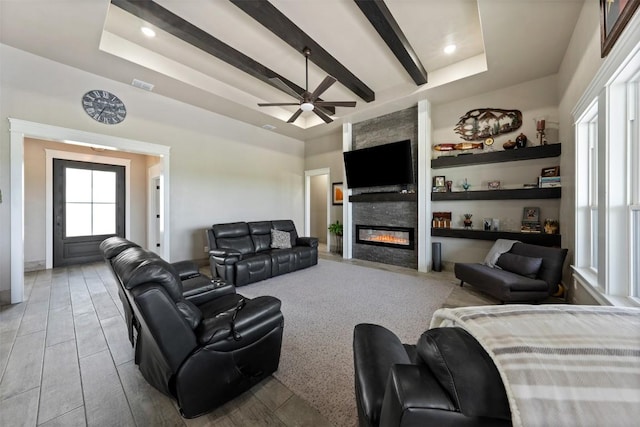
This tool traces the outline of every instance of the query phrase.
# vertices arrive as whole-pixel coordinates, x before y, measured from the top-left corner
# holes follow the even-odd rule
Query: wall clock
[[[116,95],[104,90],[91,90],[83,95],[82,100],[82,105],[86,113],[96,121],[106,124],[117,124],[123,121],[126,116],[126,108],[124,104]]]

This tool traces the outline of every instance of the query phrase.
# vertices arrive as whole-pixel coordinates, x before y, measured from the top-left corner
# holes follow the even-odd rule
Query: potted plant
[[[331,234],[335,235],[335,253],[342,253],[342,243],[343,229],[343,225],[337,219],[335,223],[331,223],[328,229]]]
[[[471,221],[472,215],[473,214],[467,213],[464,214],[464,219],[463,224],[464,222],[464,228],[469,228],[469,230],[472,226],[472,219]]]
[[[338,219],[336,222],[331,224],[328,228],[329,232],[338,236],[342,236],[343,234],[343,224],[340,223]]]

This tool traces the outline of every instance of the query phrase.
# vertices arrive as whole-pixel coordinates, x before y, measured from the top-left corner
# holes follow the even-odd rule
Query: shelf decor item
[[[450,143],[436,144],[433,148],[437,151],[447,151],[458,150],[481,149],[485,148],[483,143],[476,143],[464,142],[462,143],[455,143],[457,144]]]
[[[601,57],[604,58],[608,54],[640,4],[640,0],[616,1],[618,0],[600,0],[600,9]]]
[[[464,190],[464,191],[468,191],[471,185],[468,183],[467,178],[465,178],[463,183],[462,186]]]
[[[522,221],[525,222],[540,222],[540,208],[538,207],[525,207],[523,210],[523,217]]]
[[[500,189],[500,181],[498,180],[488,181],[488,189],[491,190],[496,190]]]
[[[559,224],[558,220],[552,219],[545,219],[544,224],[544,232],[547,234],[558,234],[559,232]]]
[[[516,148],[522,149],[520,148],[525,148],[527,143],[528,139],[523,133],[521,133],[515,138]]]
[[[560,168],[559,166],[555,166],[553,167],[543,168],[541,171],[541,177],[555,177],[560,176]]]
[[[434,176],[433,181],[433,186],[436,187],[444,187],[445,185],[445,176]]]
[[[537,137],[538,137],[540,141],[540,145],[546,145],[547,142],[545,138],[545,121],[544,119],[540,119],[536,121],[536,125]]]
[[[522,114],[520,110],[510,110],[490,108],[481,108],[469,111],[461,118],[454,128],[454,131],[460,135],[463,140],[470,141],[482,141],[490,137],[501,134],[513,132],[521,127],[522,123]]]
[[[465,230],[466,229],[471,229],[472,225],[472,219],[471,221],[472,215],[473,214],[467,213],[465,215],[464,213],[464,218],[463,222]]]

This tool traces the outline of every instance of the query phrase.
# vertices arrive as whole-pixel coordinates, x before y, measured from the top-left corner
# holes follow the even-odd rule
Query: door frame
[[[125,167],[125,238],[130,238],[130,170],[131,160],[127,159],[80,153],[63,151],[50,149],[45,149],[46,163],[46,222],[45,230],[46,234],[45,245],[46,243],[45,269],[49,269],[53,268],[53,158],[94,163],[110,164]]]
[[[311,205],[311,176],[327,175],[328,178],[327,183],[327,222],[331,221],[331,182],[330,168],[322,168],[318,169],[310,170],[305,171],[305,201],[304,228],[306,237],[311,235]],[[326,239],[327,243],[327,251],[329,251],[331,242],[330,239],[331,236],[328,230],[329,223],[327,223]]]
[[[163,192],[164,212],[163,225],[165,230],[160,255],[169,261],[170,247],[170,235],[169,231],[170,221],[169,196],[170,180],[170,147],[152,143],[108,135],[55,126],[12,118],[9,117],[10,149],[11,204],[10,259],[11,303],[18,303],[24,301],[24,141],[25,137],[37,138],[75,145],[82,145],[96,148],[111,149],[161,157],[164,187]]]

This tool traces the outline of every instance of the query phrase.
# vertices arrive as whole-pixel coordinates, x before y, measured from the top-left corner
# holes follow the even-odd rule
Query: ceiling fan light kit
[[[277,78],[272,79],[274,83],[286,92],[299,100],[299,102],[281,103],[260,103],[257,105],[261,107],[270,106],[299,106],[298,110],[293,114],[287,122],[292,123],[299,117],[302,112],[307,112],[312,111],[326,123],[330,123],[333,121],[329,116],[330,112],[322,107],[355,107],[356,101],[323,101],[318,99],[328,88],[336,82],[335,78],[331,76],[326,76],[325,78],[311,94],[308,90],[308,63],[311,52],[309,48],[304,48],[303,53],[305,56],[305,90],[303,94],[298,94],[281,80]]]

